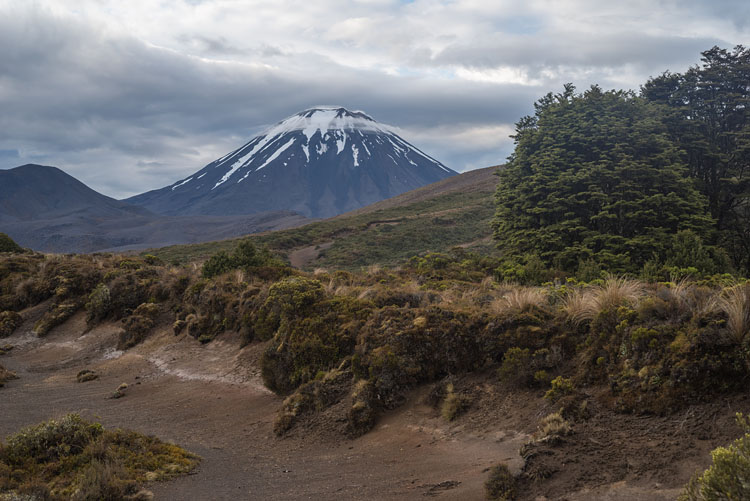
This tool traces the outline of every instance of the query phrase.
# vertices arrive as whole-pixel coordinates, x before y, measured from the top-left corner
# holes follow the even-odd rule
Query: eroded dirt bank
[[[468,413],[449,424],[424,400],[430,388],[420,388],[410,395],[406,404],[382,417],[374,431],[354,440],[341,436],[342,418],[336,407],[293,429],[284,439],[275,437],[272,426],[282,399],[266,390],[260,381],[257,361],[264,345],[254,344],[239,350],[239,338],[227,333],[205,346],[186,336],[175,337],[170,330],[160,330],[141,345],[126,352],[115,351],[119,326],[105,323],[86,333],[84,316],[79,314],[40,340],[29,331],[38,310],[24,311],[25,324],[6,341],[15,348],[2,357],[2,363],[21,377],[0,390],[0,435],[5,436],[25,426],[73,411],[100,421],[107,427],[125,427],[173,441],[204,457],[195,475],[150,487],[158,499],[421,499],[426,496],[442,499],[482,499],[488,467],[502,461],[518,472],[524,463],[518,451],[535,429],[538,419],[554,410],[536,393],[508,393],[498,386],[491,374],[462,377],[455,382],[475,400]],[[552,477],[523,487],[522,499],[570,499],[652,500],[674,499],[695,469],[708,464],[708,451],[740,435],[731,420],[736,411],[748,411],[748,398],[740,397],[695,407],[669,417],[619,415],[596,408],[597,395],[591,395],[590,416],[573,424],[574,433],[558,445],[537,451]],[[77,383],[76,374],[83,368],[96,371],[100,376],[96,381]],[[123,399],[108,398],[122,382],[129,386]]]

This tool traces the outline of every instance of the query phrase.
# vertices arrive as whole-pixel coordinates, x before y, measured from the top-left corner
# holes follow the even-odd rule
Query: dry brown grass
[[[556,412],[548,415],[540,420],[537,431],[534,435],[534,439],[537,441],[556,441],[563,437],[572,433],[570,423],[563,418],[560,412]]]
[[[533,308],[544,308],[549,304],[548,297],[546,290],[538,287],[523,287],[517,286],[508,291],[501,297],[492,302],[491,307],[494,312],[498,314],[509,312],[514,312],[527,311]]]
[[[563,299],[563,310],[570,321],[577,325],[595,319],[602,311],[615,309],[620,306],[636,304],[644,295],[646,290],[644,283],[639,281],[622,277],[609,277],[603,285],[587,289],[575,289]]]
[[[743,342],[750,331],[750,284],[744,284],[726,288],[722,292],[716,299],[716,306],[727,315],[727,329],[732,340],[739,344]]]

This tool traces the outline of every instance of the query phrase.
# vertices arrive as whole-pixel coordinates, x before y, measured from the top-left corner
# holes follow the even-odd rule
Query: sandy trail
[[[30,336],[26,324],[7,342],[18,345],[2,362],[21,377],[0,391],[1,410],[0,435],[5,436],[22,427],[73,411],[102,422],[106,427],[126,427],[180,444],[204,458],[196,474],[173,481],[150,486],[158,499],[173,500],[198,499],[415,499],[426,495],[449,499],[482,499],[486,469],[499,461],[507,461],[516,469],[522,465],[516,451],[527,438],[522,434],[498,430],[490,439],[445,424],[431,407],[416,402],[385,416],[376,429],[356,441],[324,434],[306,435],[300,432],[282,440],[274,436],[271,428],[282,399],[266,390],[260,382],[257,363],[263,345],[251,345],[240,350],[238,338],[229,334],[205,346],[186,336],[176,337],[167,331],[158,332],[142,345],[123,353],[114,350],[119,327],[105,324],[86,333],[83,315],[78,315],[40,341]],[[75,374],[84,368],[97,370],[101,378],[88,383],[76,383]],[[126,397],[117,400],[107,398],[123,381],[129,385]]]

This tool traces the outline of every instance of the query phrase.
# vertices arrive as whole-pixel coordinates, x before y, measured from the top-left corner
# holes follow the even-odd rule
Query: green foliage
[[[549,400],[555,402],[565,396],[573,393],[575,389],[572,380],[561,376],[558,376],[550,382],[550,389],[545,393],[544,398]]]
[[[155,438],[123,430],[106,430],[99,424],[86,421],[76,414],[70,414],[61,418],[26,428],[8,438],[5,444],[0,444],[0,492],[27,492],[32,489],[45,493],[46,499],[57,500],[70,499],[79,500],[124,499],[138,491],[137,485],[146,481],[164,479],[187,473],[197,465],[199,458],[174,445],[162,442]]]
[[[79,310],[80,306],[77,302],[67,303],[58,304],[44,314],[41,319],[36,322],[33,328],[33,332],[40,337],[44,336],[55,327],[62,324],[74,315]]]
[[[740,46],[728,51],[715,46],[701,53],[701,65],[692,67],[682,74],[665,73],[648,81],[641,89],[642,96],[661,107],[660,112],[665,118],[671,136],[679,147],[685,151],[690,174],[708,200],[710,212],[716,221],[717,237],[712,243],[718,243],[729,253],[735,267],[746,273],[750,272],[750,175],[747,168],[750,158],[750,88],[747,84],[750,79],[750,49]]]
[[[5,311],[0,313],[0,338],[9,337],[15,330],[21,324],[23,320],[21,316],[17,313],[12,311]]]
[[[248,270],[260,267],[282,267],[283,263],[273,257],[266,247],[258,249],[250,239],[240,240],[232,254],[230,254],[225,251],[221,251],[212,256],[203,264],[202,273],[203,277],[208,278],[223,274],[234,269],[243,269]]]
[[[56,460],[64,456],[81,453],[86,445],[99,436],[103,430],[101,425],[89,423],[76,414],[69,414],[58,420],[53,420],[34,426],[26,428],[8,438],[2,450],[0,457],[6,464],[15,467],[23,466],[26,462],[41,463]]]
[[[494,209],[492,197],[493,184],[489,183],[475,191],[450,193],[399,207],[387,208],[361,214],[348,215],[309,224],[302,227],[247,237],[259,247],[263,246],[276,253],[287,253],[293,249],[321,245],[320,254],[303,268],[308,269],[319,267],[348,270],[358,270],[373,264],[388,266],[405,263],[411,258],[428,250],[445,253],[460,245],[485,254],[493,250],[487,241],[492,233],[489,225]],[[149,251],[165,261],[181,263],[198,259],[206,259],[223,250],[230,257],[237,240],[175,246]],[[438,219],[434,213],[442,213]]]
[[[268,297],[258,310],[253,325],[256,336],[262,339],[273,337],[261,360],[261,365],[263,380],[270,389],[279,393],[288,393],[301,384],[314,379],[318,372],[330,370],[344,358],[352,353],[358,328],[370,313],[371,303],[348,297],[327,297],[319,281],[301,277],[292,277],[278,282],[269,289]]]
[[[159,313],[159,309],[157,305],[150,303],[143,303],[129,316],[122,321],[123,329],[119,336],[117,350],[125,350],[138,344],[146,338],[155,325],[155,321]]]
[[[689,228],[703,234],[709,230],[711,222],[706,213],[706,201],[693,187],[677,148],[671,142],[656,106],[627,92],[617,91],[604,92],[595,86],[582,94],[576,94],[569,84],[561,94],[549,94],[537,103],[535,116],[522,119],[517,125],[515,140],[516,148],[505,169],[499,171],[500,181],[496,194],[497,210],[493,225],[498,246],[508,255],[538,254],[544,263],[566,271],[575,272],[581,260],[593,259],[610,272],[638,271],[653,254],[661,256],[665,253],[664,243],[670,234]]]
[[[0,252],[16,253],[23,252],[23,249],[5,233],[0,233]]]
[[[91,325],[105,318],[109,312],[111,307],[111,297],[109,288],[103,283],[101,283],[89,294],[88,301],[85,306],[87,313],[87,324]]]
[[[518,495],[517,481],[510,471],[506,464],[497,464],[490,469],[489,476],[485,483],[486,499],[491,500],[513,501]]]
[[[530,377],[532,373],[531,366],[531,357],[530,350],[526,348],[513,347],[505,352],[501,366],[498,372],[498,376],[501,381],[508,383],[514,386],[522,387],[528,385]]]
[[[711,452],[713,463],[703,474],[694,477],[690,482],[680,497],[679,501],[709,501],[750,499],[750,420],[741,414],[737,414],[737,421],[744,431],[744,435],[727,447],[719,447]]]

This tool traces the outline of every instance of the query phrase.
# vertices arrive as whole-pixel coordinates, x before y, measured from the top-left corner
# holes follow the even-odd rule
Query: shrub
[[[453,384],[448,383],[446,390],[446,394],[441,407],[441,415],[448,421],[452,421],[465,412],[471,404],[471,399],[469,396],[456,393],[455,392]]]
[[[28,462],[41,463],[59,459],[63,456],[79,453],[93,440],[103,432],[101,425],[87,422],[76,414],[69,414],[58,420],[52,420],[38,425],[25,428],[8,438],[0,457],[5,463],[15,467],[21,467]]]
[[[222,251],[210,257],[204,264],[202,270],[202,274],[204,278],[211,278],[228,272],[234,269],[252,269],[266,267],[284,267],[283,263],[273,257],[269,251],[265,248],[258,249],[249,238],[240,241],[232,254]]]
[[[702,475],[693,477],[680,497],[680,501],[698,501],[733,500],[750,499],[750,420],[741,414],[737,414],[737,422],[744,430],[744,435],[727,447],[719,447],[711,452],[713,463]]]
[[[548,415],[541,420],[540,421],[537,432],[533,435],[536,441],[552,442],[553,443],[558,441],[563,437],[569,435],[572,431],[569,422],[565,420],[560,412],[556,412]]]
[[[357,437],[362,435],[372,429],[376,422],[378,413],[380,409],[374,385],[370,382],[366,380],[360,380],[356,384],[352,392],[352,404],[347,415],[347,430],[349,435],[353,437]]]
[[[7,337],[11,335],[15,330],[21,324],[23,320],[21,316],[17,313],[12,311],[5,311],[0,313],[0,338]]]
[[[165,443],[155,438],[123,430],[106,430],[99,424],[86,421],[76,414],[70,414],[61,418],[26,428],[8,438],[6,444],[0,444],[0,492],[14,492],[30,494],[34,488],[36,496],[32,499],[64,499],[83,500],[118,499],[148,499],[137,495],[137,484],[150,480],[160,480],[187,473],[197,465],[199,458],[173,444]]]
[[[507,465],[502,463],[494,466],[490,469],[489,476],[485,483],[486,498],[490,500],[495,500],[510,501],[516,499],[517,495],[517,490],[516,479],[511,473]]]
[[[0,233],[0,252],[4,252],[15,253],[23,252],[23,249],[5,233]]]
[[[37,336],[41,337],[45,335],[55,327],[62,324],[74,315],[78,310],[80,305],[76,303],[64,303],[55,305],[51,310],[44,314],[42,318],[34,325],[33,331]]]
[[[545,393],[544,398],[555,402],[561,398],[574,392],[574,386],[571,379],[565,378],[559,376],[550,382],[551,388]]]
[[[501,366],[498,370],[498,376],[501,381],[517,387],[527,386],[529,383],[529,379],[532,374],[530,349],[526,348],[513,347],[505,352]]]
[[[87,324],[91,325],[101,320],[107,316],[111,308],[111,297],[109,288],[104,283],[100,283],[88,296],[88,301],[85,306],[87,313]]]
[[[155,326],[153,319],[146,316],[134,314],[123,320],[123,331],[120,332],[117,348],[119,350],[125,350],[138,344],[144,340],[150,331]]]

